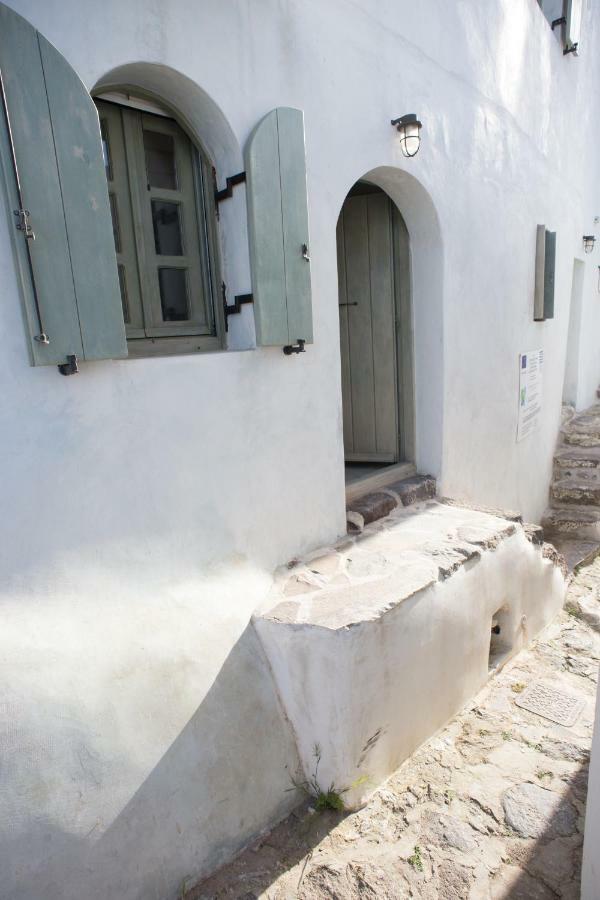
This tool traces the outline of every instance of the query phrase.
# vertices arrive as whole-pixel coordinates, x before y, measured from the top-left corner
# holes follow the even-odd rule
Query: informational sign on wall
[[[532,351],[519,354],[519,407],[517,433],[517,441],[521,441],[537,428],[539,424],[542,404],[543,369],[543,349]]]

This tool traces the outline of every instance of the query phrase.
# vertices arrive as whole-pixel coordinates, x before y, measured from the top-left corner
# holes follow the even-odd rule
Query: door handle
[[[310,261],[309,251],[308,250],[308,245],[304,242],[301,247],[302,256],[306,261]]]
[[[341,307],[344,306],[358,306],[358,302],[356,300],[355,302],[351,302],[341,303],[337,304]]]

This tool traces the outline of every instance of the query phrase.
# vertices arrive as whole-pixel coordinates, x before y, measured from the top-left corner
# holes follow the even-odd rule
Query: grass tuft
[[[419,845],[415,845],[413,854],[407,860],[410,865],[416,870],[422,873],[424,868],[421,852]]]

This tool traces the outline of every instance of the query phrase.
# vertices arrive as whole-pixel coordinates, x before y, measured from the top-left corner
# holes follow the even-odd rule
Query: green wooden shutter
[[[18,207],[18,197],[6,119],[2,111],[0,150],[7,189],[12,227],[15,231],[18,268],[22,276],[33,361],[37,365],[63,363],[70,354],[89,360],[127,356],[127,351],[97,111],[83,83],[61,54],[23,18],[0,2],[0,67],[23,205],[29,212],[35,240],[28,240],[16,228],[17,220],[12,211]],[[42,329],[50,338],[47,345],[34,340]],[[41,320],[41,330],[36,308],[36,296]]]
[[[580,39],[582,12],[582,0],[567,0],[566,11],[565,44],[565,48],[570,51],[575,51],[576,53]]]
[[[302,339],[309,343],[313,341],[308,225],[303,112],[290,108],[279,108],[270,112],[252,132],[246,148],[246,167],[250,250],[257,340],[258,345],[286,346]]]
[[[544,277],[544,298],[543,303],[544,315],[544,319],[554,319],[555,276],[556,254],[556,232],[546,231],[545,236]]]
[[[555,271],[556,259],[556,232],[549,232],[544,225],[538,225],[536,240],[535,283],[534,304],[534,321],[543,321],[554,318]]]

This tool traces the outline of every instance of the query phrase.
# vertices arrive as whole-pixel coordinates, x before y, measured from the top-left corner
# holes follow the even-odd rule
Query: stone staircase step
[[[395,509],[409,506],[421,501],[432,499],[436,496],[436,481],[434,477],[427,475],[415,475],[387,485],[383,488],[350,500],[347,504],[347,521],[349,533],[356,533],[372,522],[387,516]]]
[[[554,540],[554,545],[557,550],[565,560],[569,572],[574,572],[582,566],[590,564],[600,553],[600,541],[585,541],[559,537]]]
[[[563,435],[564,444],[573,446],[588,447],[596,447],[600,446],[600,432],[590,431],[592,432],[578,431],[571,432],[565,431]]]
[[[573,405],[563,403],[561,410],[561,427],[563,427],[569,423],[576,415],[576,411]]]
[[[554,457],[555,471],[560,474],[565,470],[576,470],[582,474],[584,470],[595,469],[600,470],[600,447],[586,447],[564,446],[557,451]]]
[[[588,506],[570,506],[565,508],[551,508],[546,511],[542,520],[545,537],[551,541],[559,537],[584,540],[600,541],[600,509]]]
[[[576,506],[597,507],[600,515],[600,482],[597,482],[573,477],[560,479],[554,482],[551,487],[550,497],[552,505],[558,507],[576,505]]]
[[[578,468],[568,469],[556,469],[553,478],[553,484],[561,481],[566,482],[576,482],[580,484],[594,487],[600,485],[600,468]]]
[[[600,404],[596,404],[590,408],[575,415],[563,425],[561,432],[564,444],[573,446],[588,447],[595,447],[600,446]]]

